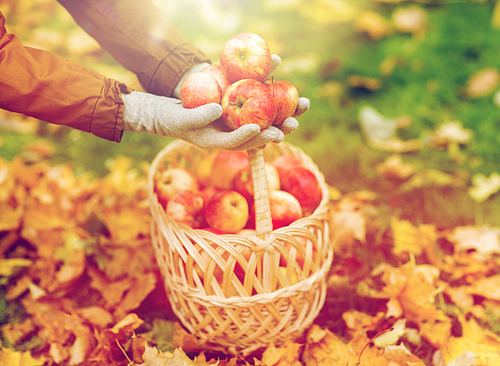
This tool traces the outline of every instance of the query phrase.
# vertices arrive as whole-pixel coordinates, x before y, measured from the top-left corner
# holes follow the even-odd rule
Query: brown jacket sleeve
[[[58,0],[71,14],[77,23],[89,34],[108,52],[125,67],[136,74],[141,84],[146,91],[157,95],[170,96],[181,77],[194,63],[211,62],[206,56],[186,39],[174,25],[166,19],[151,0]]]
[[[15,35],[8,34],[5,28],[5,18],[0,11],[0,108],[30,116],[51,123],[65,125],[87,132],[92,133],[102,138],[117,142],[121,140],[122,131],[121,126],[123,107],[121,92],[130,92],[129,88],[115,80],[107,78],[76,63],[67,60],[49,52],[23,46]]]

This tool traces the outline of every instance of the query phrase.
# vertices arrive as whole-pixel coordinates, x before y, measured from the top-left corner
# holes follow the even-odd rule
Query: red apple
[[[296,111],[298,104],[299,99],[299,95],[297,90],[289,81],[281,80],[268,79],[264,81],[264,83],[270,91],[273,96],[275,102],[277,113],[273,125],[280,126],[286,118],[293,116]]]
[[[302,209],[298,200],[291,194],[287,192],[279,190],[269,191],[269,198],[271,215],[273,230],[286,226],[299,219],[302,218]],[[255,205],[252,205],[251,212],[251,217],[255,217]]]
[[[250,165],[249,159],[247,153],[243,151],[237,151],[219,150],[213,161],[211,172],[211,185],[212,185],[220,189],[233,189],[233,183],[235,175],[237,174],[239,170],[249,167]]]
[[[183,82],[181,86],[181,99],[183,107],[189,109],[194,108],[211,103],[216,103],[220,104],[222,96],[222,91],[216,79],[212,76],[205,73],[197,72],[188,76]]]
[[[254,197],[254,193],[252,175],[250,166],[248,168],[240,170],[236,175],[233,182],[234,190],[243,195],[247,200],[247,201],[252,202]],[[280,189],[280,180],[278,172],[274,166],[269,162],[265,162],[266,178],[267,180],[268,190],[276,190]]]
[[[272,123],[276,116],[276,108],[274,100],[270,92],[265,85],[255,80],[249,79],[244,79],[231,84],[226,90],[222,99],[221,104],[223,111],[221,118],[227,126],[233,130],[237,129],[243,125],[252,123],[259,125],[261,130],[268,128]]]
[[[158,174],[155,181],[155,191],[157,195],[159,203],[165,208],[169,199],[173,197],[174,194],[181,190],[187,189],[195,191],[199,189],[198,183],[194,176],[187,170],[182,168],[170,168]]]
[[[222,94],[223,95],[228,86],[232,83],[231,82],[228,78],[226,73],[224,69],[221,65],[209,65],[201,70],[201,73],[204,73],[210,75],[216,79],[218,83],[221,88]]]
[[[201,193],[193,190],[180,190],[168,201],[166,208],[166,214],[172,217],[176,222],[185,224],[195,229],[200,228],[204,222],[204,202]]]
[[[322,197],[322,191],[316,176],[309,170],[303,167],[296,167],[288,170],[281,181],[283,190],[288,192],[297,198],[301,205],[304,215],[310,214],[314,211],[321,201]]]
[[[270,72],[272,63],[270,50],[266,42],[259,36],[253,33],[241,33],[233,36],[224,44],[220,57],[220,62],[227,74],[229,79],[233,82],[243,79],[253,79],[261,82],[266,79]]]
[[[235,233],[244,228],[248,220],[249,212],[247,201],[242,195],[232,190],[223,190],[223,191],[216,193],[208,202],[205,209],[205,218],[210,227],[220,230],[226,233]]]
[[[212,196],[217,193],[221,191],[220,189],[214,186],[207,186],[200,192],[206,205]]]
[[[274,159],[272,163],[275,167],[276,168],[281,179],[289,169],[296,167],[302,167],[303,165],[299,158],[295,156],[286,154],[285,155],[281,155]]]

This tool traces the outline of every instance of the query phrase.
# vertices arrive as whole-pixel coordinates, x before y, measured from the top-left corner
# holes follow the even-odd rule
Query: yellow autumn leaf
[[[393,252],[396,254],[406,253],[407,252],[416,255],[420,255],[425,249],[433,246],[437,239],[437,235],[434,225],[422,224],[417,227],[413,226],[409,221],[404,220],[400,220],[396,217],[392,217],[391,222],[391,227],[394,239],[394,245]]]
[[[30,352],[19,352],[6,348],[2,348],[4,349],[0,349],[0,366],[42,366],[48,360],[44,357],[34,358],[31,356]]]
[[[366,33],[370,39],[379,40],[392,33],[392,27],[389,21],[380,14],[376,12],[372,11],[363,11],[358,17],[354,23],[354,29],[359,32]]]
[[[463,316],[459,316],[459,320],[462,325],[462,337],[451,337],[449,342],[441,349],[443,358],[446,364],[452,361],[468,352],[476,355],[475,361],[477,365],[500,366],[500,354],[498,351],[500,348],[500,337],[486,330],[477,323],[475,319],[465,320]]]
[[[14,275],[32,264],[32,260],[21,258],[13,258],[9,259],[0,259],[0,276],[10,277]]]

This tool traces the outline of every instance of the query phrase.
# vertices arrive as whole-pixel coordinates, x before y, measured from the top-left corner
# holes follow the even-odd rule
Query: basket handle
[[[272,223],[268,190],[267,179],[263,154],[262,149],[249,149],[247,152],[249,159],[251,168],[254,193],[255,209],[255,224],[257,237],[263,240],[267,238],[272,231]]]

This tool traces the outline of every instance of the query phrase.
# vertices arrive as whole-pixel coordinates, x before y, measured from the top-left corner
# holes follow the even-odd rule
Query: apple
[[[191,190],[179,190],[168,202],[166,208],[166,214],[172,217],[176,222],[185,224],[195,229],[200,228],[204,222],[204,203],[203,198],[200,192]]]
[[[217,193],[221,191],[220,189],[214,186],[208,186],[203,189],[200,192],[206,205],[212,196]]]
[[[213,103],[221,104],[222,92],[220,85],[214,77],[205,73],[195,72],[188,76],[183,82],[181,86],[181,100],[184,108],[192,109],[206,104]]]
[[[252,175],[250,166],[248,168],[240,170],[236,175],[233,182],[234,190],[243,195],[247,200],[247,201],[252,202],[254,197],[254,193]],[[268,188],[269,191],[274,190],[280,189],[280,180],[278,172],[275,167],[271,163],[266,161],[265,163],[266,176]]]
[[[296,167],[288,170],[283,177],[281,181],[282,187],[283,190],[288,192],[295,196],[300,203],[304,215],[311,214],[316,208],[322,200],[322,190],[316,177],[309,169],[302,167]]]
[[[222,98],[221,104],[223,111],[221,118],[230,129],[235,130],[246,124],[257,124],[263,130],[269,127],[274,122],[276,115],[276,106],[271,93],[265,85],[255,80],[249,79],[244,79],[231,84],[226,90]]]
[[[302,209],[298,200],[290,193],[280,190],[269,191],[269,198],[270,208],[273,230],[286,226],[299,219],[302,218]],[[255,204],[253,204],[250,213],[253,219],[255,216]]]
[[[272,63],[270,50],[266,42],[259,36],[253,33],[241,33],[233,36],[225,43],[221,51],[220,58],[220,63],[225,70],[229,79],[233,82],[243,79],[253,79],[262,82],[267,78],[271,70]]]
[[[272,165],[277,169],[280,179],[282,179],[287,171],[292,168],[297,167],[302,167],[303,165],[299,158],[295,156],[287,154],[284,154],[279,156],[273,160]]]
[[[196,165],[194,170],[194,174],[198,181],[203,187],[207,187],[211,184],[210,182],[212,174],[212,168],[213,162],[217,154],[217,151],[214,151],[203,157],[201,161]]]
[[[238,151],[218,150],[212,164],[211,173],[211,185],[212,185],[220,189],[233,189],[233,183],[235,175],[237,174],[239,170],[249,167],[250,165],[249,159],[247,153],[243,151]]]
[[[198,180],[187,170],[182,168],[170,168],[158,174],[155,180],[155,191],[157,195],[159,203],[165,208],[169,199],[173,197],[174,194],[181,190],[187,189],[195,191],[199,190]]]
[[[215,78],[221,88],[222,95],[223,95],[228,86],[232,83],[231,82],[228,78],[226,73],[224,69],[221,65],[209,65],[204,68],[199,72],[206,74],[207,74]]]
[[[205,210],[205,218],[209,226],[227,233],[235,233],[244,228],[248,220],[249,214],[249,208],[246,200],[242,195],[235,191],[231,190],[223,190],[213,195],[206,205]]]
[[[297,90],[290,82],[283,80],[267,79],[263,82],[270,91],[273,96],[275,103],[277,112],[275,120],[274,120],[272,125],[281,126],[284,120],[289,117],[293,116],[296,111],[298,104],[299,99],[299,95]]]

